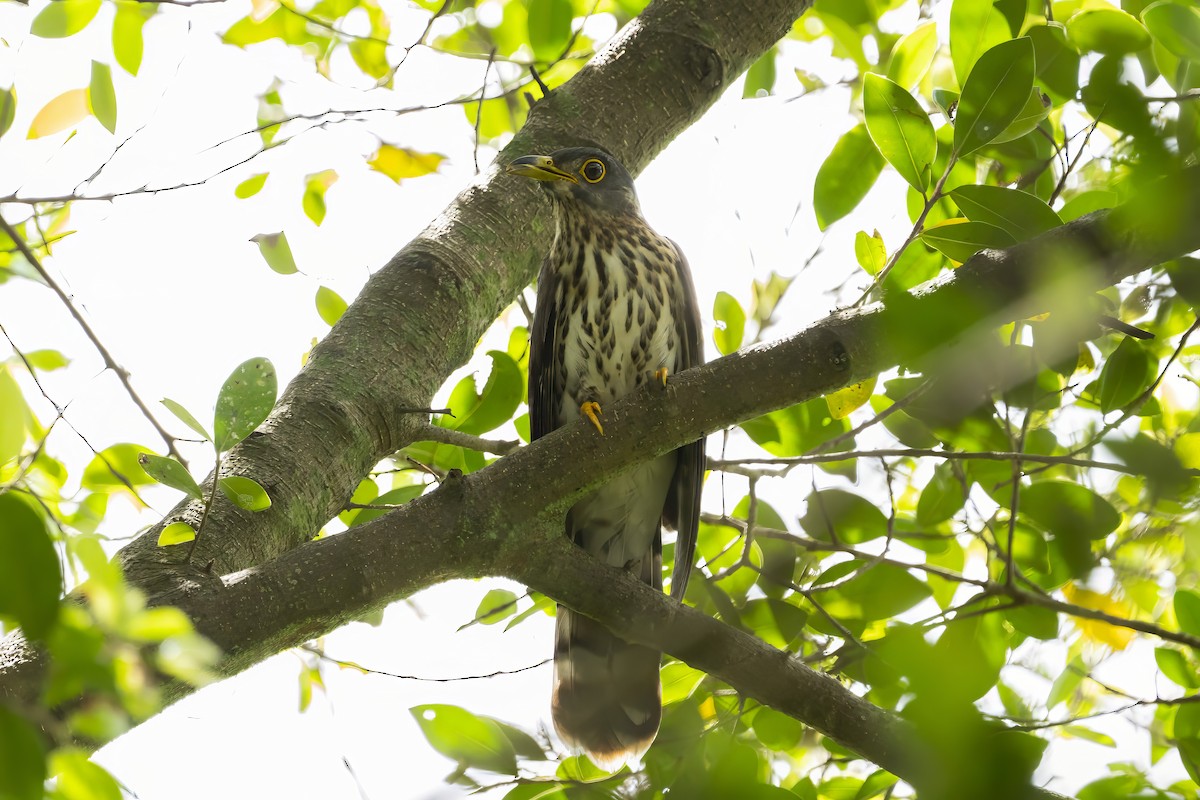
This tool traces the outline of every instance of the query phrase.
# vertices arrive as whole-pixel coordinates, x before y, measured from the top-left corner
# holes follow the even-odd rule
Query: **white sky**
[[[387,120],[385,115],[312,132],[196,188],[74,206],[70,228],[79,231],[59,244],[46,265],[62,280],[148,403],[170,396],[207,421],[220,383],[234,366],[252,355],[272,358],[284,383],[294,375],[311,340],[328,330],[315,311],[312,295],[324,284],[351,301],[365,280],[474,178],[472,131],[459,107]],[[199,180],[253,153],[257,135],[208,151],[208,147],[255,126],[256,95],[279,77],[289,113],[440,102],[476,88],[483,67],[416,50],[400,74],[396,90],[364,94],[315,77],[311,66],[275,41],[244,51],[222,45],[214,36],[250,8],[244,1],[185,9],[167,5],[146,25],[146,55],[136,80],[113,65],[118,103],[117,135],[86,119],[69,142],[65,133],[33,141],[23,139],[35,111],[62,91],[87,85],[91,59],[112,62],[107,23],[98,21],[66,43],[26,36],[29,22],[44,3],[0,5],[0,85],[18,85],[17,122],[0,141],[0,195],[66,194],[110,156],[117,143],[130,139],[88,192],[97,193]],[[372,799],[454,796],[441,780],[454,766],[426,744],[407,710],[418,703],[448,702],[531,729],[548,721],[550,667],[482,681],[427,684],[326,668],[329,697],[317,694],[308,713],[298,714],[297,656],[283,653],[233,679],[202,690],[100,751],[96,758],[143,800],[225,797],[358,797],[345,757]],[[637,181],[644,212],[657,229],[680,242],[695,272],[702,310],[709,311],[716,290],[728,291],[749,306],[751,280],[775,270],[791,276],[821,242],[810,204],[814,173],[837,137],[851,125],[846,92],[836,88],[788,103],[800,85],[781,71],[777,98],[742,101],[740,83],[702,120],[681,136]],[[539,662],[551,653],[551,620],[544,616],[502,634],[501,626],[454,630],[472,617],[486,587],[455,582],[391,607],[380,629],[353,624],[326,639],[329,654],[395,673],[443,677],[518,668]],[[70,368],[43,377],[45,387],[97,449],[126,440],[162,448],[52,294],[31,282],[11,281],[0,289],[0,319],[22,349],[58,348],[75,359]],[[790,294],[772,336],[796,330],[831,310],[830,289],[853,263],[853,236],[858,227],[879,228],[892,247],[908,232],[898,177],[886,172],[859,222],[842,222],[823,240],[827,256]],[[1069,776],[1054,788],[1067,791],[1103,773],[1106,759],[1147,761],[1145,742],[1124,722],[1095,725],[1136,745],[1134,752],[1105,750],[1084,742],[1055,742],[1045,763]],[[380,140],[449,156],[440,173],[398,187],[363,164]],[[319,229],[304,217],[299,204],[305,175],[329,168],[342,176],[327,194],[328,215]],[[285,230],[303,275],[279,276],[265,267],[251,236]],[[177,493],[151,490],[155,512],[139,515],[124,501],[111,504],[107,533],[124,537],[172,507]],[[1110,679],[1143,696],[1154,696],[1153,669],[1145,649]],[[72,487],[91,453],[62,425],[51,439],[50,451],[73,467]],[[415,40],[425,19],[394,6],[394,41]],[[799,512],[793,489],[776,483],[763,492],[789,520]],[[265,189],[250,200],[236,200],[232,189],[247,176],[271,170]],[[209,470],[204,448],[186,449],[196,475]],[[745,484],[727,479],[729,507],[741,499]],[[343,49],[334,77],[354,76]],[[1014,683],[1042,693],[1046,684],[1014,677]],[[12,204],[1,209],[10,221],[25,210]],[[710,490],[705,504],[720,509],[719,493]],[[160,415],[176,433],[187,433],[163,411]],[[35,404],[43,421],[53,417],[44,403]],[[478,153],[483,166],[494,154],[485,148]],[[821,69],[831,66],[814,46]]]

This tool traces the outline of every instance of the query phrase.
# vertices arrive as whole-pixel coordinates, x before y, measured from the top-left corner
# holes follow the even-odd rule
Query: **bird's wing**
[[[544,263],[539,275],[536,303],[530,341],[530,352],[528,370],[528,399],[531,440],[537,440],[557,427],[557,406],[559,398],[554,395],[559,381],[557,361],[554,355],[557,351],[556,334],[558,328],[554,306],[556,278],[554,272]]]
[[[700,511],[700,503],[705,464],[705,440],[701,439],[679,448],[676,468],[664,510],[664,522],[677,531],[670,595],[677,600],[682,600],[693,564]],[[676,367],[681,370],[702,364],[704,360],[702,324],[695,290],[687,260],[678,245],[673,242],[679,264],[680,291],[676,301],[675,317],[678,339],[683,347]]]

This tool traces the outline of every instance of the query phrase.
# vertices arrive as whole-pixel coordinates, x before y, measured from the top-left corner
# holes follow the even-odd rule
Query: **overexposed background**
[[[257,96],[277,81],[288,113],[317,113],[330,109],[400,108],[441,102],[478,90],[484,66],[416,48],[398,75],[394,90],[370,90],[343,50],[334,59],[331,82],[315,74],[311,61],[276,40],[242,50],[222,44],[217,34],[251,10],[241,0],[189,8],[165,5],[145,28],[146,53],[136,79],[113,67],[119,110],[115,136],[87,118],[75,132],[25,140],[34,113],[58,93],[87,85],[91,59],[112,62],[109,26],[97,20],[69,46],[28,35],[29,22],[45,3],[0,5],[0,85],[19,85],[17,120],[0,142],[0,195],[51,196],[75,192],[80,179],[104,169],[80,192],[86,196],[204,181],[197,186],[73,205],[67,236],[47,262],[148,402],[169,396],[208,421],[219,385],[235,365],[255,355],[272,359],[284,384],[299,370],[304,352],[328,330],[312,300],[323,285],[351,301],[366,279],[475,178],[473,128],[460,106],[400,116],[384,112],[310,131],[233,169],[258,151]],[[325,686],[306,713],[299,713],[301,655],[285,652],[226,682],[203,689],[101,750],[95,757],[142,800],[230,797],[411,798],[461,795],[441,782],[454,766],[428,746],[407,709],[418,704],[447,702],[533,730],[548,723],[550,665],[494,678],[448,682],[409,680],[324,667]],[[816,229],[810,203],[815,170],[851,122],[848,90],[835,87],[804,96],[797,78],[782,71],[773,97],[743,100],[740,82],[703,119],[679,137],[637,180],[645,216],[689,254],[704,312],[720,289],[749,305],[751,280],[796,275],[819,246],[823,251],[782,304],[768,339],[799,329],[833,309],[833,291],[853,263],[853,233],[878,228],[892,248],[909,230],[901,180],[888,170],[860,210],[824,235]],[[328,654],[387,672],[438,679],[526,668],[550,656],[552,620],[541,616],[504,633],[503,625],[454,630],[471,619],[486,587],[452,582],[389,608],[380,627],[353,623],[323,641]],[[162,445],[52,293],[34,282],[11,281],[0,294],[0,320],[21,349],[55,348],[75,358],[68,368],[43,375],[43,385],[96,450],[127,440],[161,451]],[[1147,736],[1124,721],[1097,723],[1123,745],[1116,752],[1079,740],[1054,740],[1045,761],[1061,777],[1050,786],[1066,792],[1104,773],[1109,756],[1149,763]],[[363,163],[380,141],[448,156],[438,173],[396,185]],[[1138,696],[1156,696],[1152,650],[1140,645],[1113,661],[1097,675]],[[114,500],[102,531],[119,543],[175,504],[175,491],[146,489],[152,511]],[[325,195],[329,213],[319,228],[302,214],[300,202],[306,174],[335,168],[340,178]],[[301,274],[282,277],[268,269],[251,237],[285,230]],[[92,454],[71,428],[59,424],[47,447],[67,464],[85,464]],[[393,9],[393,42],[414,41],[428,15],[398,3]],[[810,69],[835,82],[841,74],[824,45],[793,44]],[[804,511],[792,492],[768,481],[761,491],[790,522]],[[233,188],[252,174],[270,171],[264,190],[247,200],[235,199]],[[206,474],[212,461],[206,445],[185,448],[194,474]],[[600,14],[586,24],[593,39],[611,35],[616,23]],[[42,421],[53,419],[53,409],[19,376]],[[1036,695],[1049,684],[1032,673],[1009,681]],[[520,312],[503,319],[488,335],[503,343]],[[474,371],[486,376],[487,358],[465,365],[447,385]],[[911,28],[916,5],[896,13],[894,28]],[[28,208],[11,203],[0,208],[10,222],[22,219]],[[730,505],[745,492],[733,477],[726,478]],[[720,510],[720,488],[710,486],[705,505]],[[485,170],[496,152],[482,146],[478,161]],[[187,433],[165,412],[159,415],[177,434]],[[1182,773],[1177,761],[1160,768]]]

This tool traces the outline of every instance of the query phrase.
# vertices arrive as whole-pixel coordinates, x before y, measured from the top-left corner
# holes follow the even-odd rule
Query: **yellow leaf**
[[[876,376],[869,379],[846,387],[825,396],[832,417],[836,420],[842,419],[848,416],[855,410],[868,401],[876,384]]]
[[[1095,369],[1096,364],[1090,348],[1086,343],[1080,343],[1079,348],[1079,353],[1076,367],[1076,371],[1083,371],[1087,372]]]
[[[397,183],[401,183],[405,179],[419,177],[436,171],[446,156],[434,153],[422,153],[384,143],[368,161],[369,166],[389,177]]]
[[[1079,587],[1074,582],[1063,587],[1063,593],[1068,602],[1081,607],[1103,612],[1116,617],[1129,617],[1132,612],[1128,602],[1114,598],[1111,594],[1100,593]],[[1130,629],[1113,625],[1107,622],[1079,617],[1074,617],[1073,622],[1083,635],[1085,639],[1112,647],[1115,650],[1124,650],[1133,639],[1134,632]]]
[[[1175,441],[1174,448],[1175,452],[1183,466],[1190,469],[1200,469],[1200,433],[1185,433]]]
[[[87,89],[80,88],[67,91],[47,103],[37,114],[31,124],[27,138],[33,139],[56,133],[75,125],[90,113]]]

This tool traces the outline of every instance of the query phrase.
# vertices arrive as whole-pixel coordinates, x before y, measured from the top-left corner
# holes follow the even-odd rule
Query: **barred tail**
[[[655,739],[661,716],[660,653],[652,649],[621,641],[600,624],[560,606],[558,610],[555,653],[555,682],[552,699],[552,718],[559,735],[571,748],[584,751],[601,768],[615,770],[622,764],[640,758]]]

